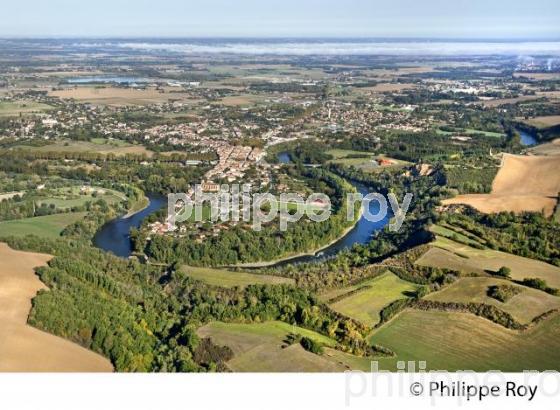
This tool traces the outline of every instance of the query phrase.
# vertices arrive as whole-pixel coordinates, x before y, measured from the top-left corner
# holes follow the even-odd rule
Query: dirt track
[[[41,288],[45,290],[45,286],[34,273],[33,268],[47,263],[51,256],[42,254],[14,251],[5,244],[0,242],[0,371],[20,372],[24,371],[37,372],[69,372],[73,371],[88,372],[111,372],[113,368],[109,361],[101,356],[64,339],[39,330],[26,324],[31,305],[31,300]]]

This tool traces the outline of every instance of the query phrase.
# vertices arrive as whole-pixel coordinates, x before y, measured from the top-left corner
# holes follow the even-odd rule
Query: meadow
[[[86,216],[87,212],[80,212],[76,213],[65,213],[36,217],[5,221],[0,222],[0,237],[34,235],[48,239],[55,239],[59,237],[64,228],[82,219]]]
[[[556,314],[526,331],[520,332],[507,329],[490,321],[468,313],[406,310],[372,334],[371,342],[385,346],[395,351],[397,356],[393,358],[379,358],[379,369],[397,371],[396,361],[426,361],[427,370],[445,370],[449,371],[466,370],[483,371],[496,370],[516,372],[526,370],[556,370],[560,365],[560,315]]]
[[[0,102],[0,117],[12,117],[22,115],[38,113],[44,112],[53,109],[53,107],[49,105],[35,102],[31,101],[15,101],[11,102]]]
[[[372,279],[342,290],[335,303],[331,303],[330,307],[334,310],[344,315],[355,319],[369,326],[373,326],[379,322],[380,318],[379,314],[382,309],[393,301],[407,297],[416,291],[417,286],[399,278],[391,272],[386,272],[381,275]],[[345,293],[349,295],[344,297]]]
[[[440,291],[432,293],[426,296],[424,299],[444,302],[475,303],[483,303],[493,305],[510,314],[521,323],[528,323],[536,317],[548,311],[560,308],[560,297],[550,295],[542,291],[526,287],[513,284],[509,281],[502,279],[486,277],[465,277],[458,280]],[[513,286],[521,291],[521,292],[505,302],[502,302],[487,295],[490,286],[507,285]]]
[[[293,279],[267,275],[253,274],[245,272],[230,271],[223,269],[217,269],[201,267],[182,266],[181,271],[194,279],[202,281],[210,285],[228,288],[239,287],[244,287],[253,284],[295,284]]]
[[[522,280],[526,278],[540,278],[546,281],[549,286],[556,288],[560,287],[560,267],[555,266],[539,261],[499,251],[488,249],[478,249],[441,237],[437,237],[436,241],[432,242],[432,248],[419,258],[415,263],[422,266],[429,266],[452,269],[468,273],[484,274],[488,271],[494,272],[504,265],[511,269],[511,278],[517,280]]]
[[[244,324],[213,322],[199,328],[197,332],[200,337],[209,337],[216,343],[220,345],[226,345],[232,349],[234,356],[226,365],[233,371],[240,372],[340,372],[356,367],[356,363],[363,363],[364,359],[334,350],[333,347],[337,344],[334,340],[309,330],[282,322],[274,321],[261,323]],[[307,351],[298,344],[287,345],[285,339],[291,332],[312,339],[327,347],[321,356]]]
[[[399,168],[408,165],[409,163],[405,161],[389,158],[382,155],[376,155],[370,152],[336,149],[325,151],[334,158],[329,162],[346,166],[352,166],[366,172],[376,172],[388,168]],[[393,164],[381,166],[377,163],[376,159],[387,159],[393,162]]]

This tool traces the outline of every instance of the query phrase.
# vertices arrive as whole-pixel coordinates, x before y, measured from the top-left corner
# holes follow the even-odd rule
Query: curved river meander
[[[115,219],[104,225],[95,236],[93,241],[95,246],[121,257],[129,257],[132,253],[132,247],[129,233],[132,228],[138,228],[146,217],[162,208],[166,205],[166,198],[161,196],[148,194],[150,202],[149,206],[135,214]],[[390,214],[382,220],[377,222],[370,222],[363,215],[351,230],[341,238],[318,252],[286,259],[274,264],[276,266],[306,262],[320,261],[333,256],[342,250],[350,248],[355,244],[367,244],[371,239],[373,234],[382,229],[389,222]],[[363,184],[350,181],[361,194],[365,195],[370,192]],[[375,215],[379,209],[379,205],[376,201],[369,204],[371,214]],[[285,153],[279,154],[279,160],[284,163],[290,162],[289,156]]]

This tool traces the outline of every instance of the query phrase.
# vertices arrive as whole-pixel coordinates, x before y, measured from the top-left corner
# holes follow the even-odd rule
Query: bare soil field
[[[560,115],[553,115],[551,116],[543,116],[537,117],[527,120],[523,121],[526,123],[530,125],[534,126],[538,128],[546,128],[554,126],[560,124]]]
[[[486,100],[482,102],[483,105],[489,107],[497,107],[501,105],[510,104],[514,104],[518,102],[523,102],[533,100],[535,100],[539,98],[539,96],[531,95],[525,95],[514,98],[508,98],[498,99]]]
[[[34,372],[109,372],[113,370],[111,363],[105,358],[66,340],[39,330],[26,324],[31,305],[31,300],[39,290],[47,288],[35,274],[33,268],[46,264],[51,259],[50,255],[16,251],[11,249],[5,243],[0,243],[0,371],[21,372],[27,371]]]
[[[81,86],[62,90],[48,92],[49,95],[65,99],[74,99],[81,102],[88,102],[94,104],[115,106],[136,105],[144,105],[165,102],[171,100],[184,99],[188,99],[189,95],[185,93],[180,93],[160,92],[154,88],[140,89],[112,87],[100,87]]]
[[[484,213],[494,213],[504,211],[511,211],[515,212],[528,211],[539,212],[543,210],[547,216],[552,215],[557,201],[557,196],[560,191],[560,155],[538,156],[523,156],[504,154],[503,163],[493,182],[491,194],[472,194],[460,195],[454,198],[444,200],[442,204],[467,204]]]
[[[528,150],[532,153],[536,155],[560,155],[560,138],[557,138],[551,142],[543,144],[538,145]]]

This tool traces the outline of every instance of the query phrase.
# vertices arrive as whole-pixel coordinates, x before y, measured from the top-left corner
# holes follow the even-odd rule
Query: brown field
[[[83,102],[88,102],[94,104],[115,106],[134,105],[144,105],[165,102],[171,100],[186,99],[190,96],[185,93],[178,93],[160,92],[154,88],[140,89],[111,87],[109,86],[101,88],[86,86],[81,86],[62,90],[48,92],[49,95],[58,97],[64,99],[74,99]]]
[[[560,156],[556,155],[542,156],[523,156],[504,154],[503,163],[493,182],[491,194],[472,194],[460,195],[454,198],[444,200],[442,204],[467,204],[484,213],[494,213],[504,211],[511,211],[515,212],[528,211],[540,212],[544,210],[545,215],[551,216],[557,201],[557,196],[560,191]]]
[[[523,121],[526,123],[535,127],[540,128],[546,128],[554,126],[560,124],[560,115],[554,115],[550,116],[543,116],[537,117],[527,120]]]
[[[532,153],[536,155],[560,155],[560,137],[551,142],[543,144],[538,145],[528,150]]]
[[[221,103],[227,106],[249,106],[263,101],[264,100],[263,96],[252,95],[248,94],[249,95],[228,96],[221,99]]]
[[[38,147],[20,146],[18,148],[36,151],[51,152],[49,151],[66,152],[94,152],[102,154],[113,154],[118,155],[135,154],[139,155],[144,154],[149,157],[153,156],[153,151],[148,150],[147,148],[141,145],[135,145],[124,143],[118,143],[102,142],[98,143],[86,141],[77,141],[62,139],[63,140],[58,140],[53,144],[46,145]]]
[[[441,237],[437,237],[436,241],[432,243],[434,247],[429,250],[420,258],[416,261],[418,265],[452,269],[466,273],[472,273],[483,274],[487,271],[496,271],[503,266],[511,268],[511,277],[516,280],[522,280],[526,278],[540,278],[546,281],[549,286],[560,288],[560,268],[547,263],[499,251],[487,249],[478,249]]]
[[[560,308],[560,298],[535,289],[514,285],[508,280],[486,277],[466,277],[458,280],[440,291],[429,294],[425,299],[445,302],[474,303],[483,303],[493,305],[509,313],[517,320],[522,323],[528,323],[534,318],[550,310]],[[508,284],[514,286],[522,291],[504,303],[487,295],[487,291],[490,286],[501,285]]]
[[[489,107],[497,107],[501,105],[510,104],[514,104],[518,102],[524,102],[537,99],[541,97],[533,95],[532,95],[524,95],[519,97],[511,98],[495,99],[482,101],[482,105]]]
[[[48,255],[26,252],[21,252],[10,249],[6,244],[0,242],[0,371],[19,372],[71,372],[75,371],[86,372],[109,372],[113,370],[111,363],[103,357],[66,340],[42,331],[27,325],[27,319],[31,306],[31,300],[41,288],[45,290],[45,286],[34,273],[33,268],[47,263],[52,257]]]

